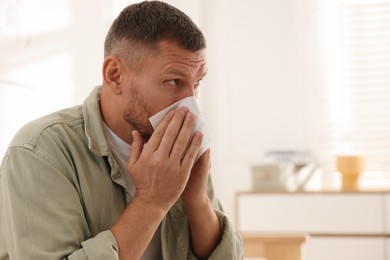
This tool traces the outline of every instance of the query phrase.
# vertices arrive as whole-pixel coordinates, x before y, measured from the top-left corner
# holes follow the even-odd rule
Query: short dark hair
[[[196,51],[206,48],[205,38],[200,30],[188,16],[178,9],[166,3],[158,1],[145,1],[140,3],[130,5],[123,10],[113,23],[106,37],[104,45],[104,56],[115,55],[137,54],[141,50],[138,48],[154,50],[158,47],[158,43],[162,40],[172,40],[179,46],[190,51]]]

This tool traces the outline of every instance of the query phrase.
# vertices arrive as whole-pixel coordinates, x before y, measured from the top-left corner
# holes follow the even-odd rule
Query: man
[[[128,6],[114,22],[109,31],[105,43],[105,59],[103,65],[103,86],[95,88],[82,105],[60,111],[34,121],[23,128],[14,138],[3,160],[0,178],[0,259],[223,259],[242,259],[242,244],[222,210],[214,194],[209,174],[210,154],[209,149],[195,161],[203,135],[198,132],[192,134],[196,117],[185,107],[173,110],[167,114],[154,131],[148,118],[177,101],[190,96],[195,96],[200,82],[206,73],[205,41],[201,32],[185,14],[168,4],[152,1]]]

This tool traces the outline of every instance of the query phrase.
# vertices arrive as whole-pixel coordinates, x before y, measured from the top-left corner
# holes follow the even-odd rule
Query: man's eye
[[[197,88],[200,84],[202,80],[201,78],[200,80],[198,80],[195,84],[195,85]]]
[[[178,79],[171,79],[173,80],[168,80],[167,83],[174,86],[178,85],[179,81]]]
[[[201,84],[202,79],[198,80],[194,85],[195,89],[198,89],[200,84]]]

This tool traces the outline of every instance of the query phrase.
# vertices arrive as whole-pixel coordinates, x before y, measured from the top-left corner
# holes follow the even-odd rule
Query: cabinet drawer
[[[237,197],[237,221],[239,231],[284,232],[300,232],[332,234],[383,234],[384,230],[383,215],[383,197],[379,194],[322,194],[303,194],[299,193],[295,194],[252,194],[242,194]]]
[[[312,238],[306,248],[306,260],[389,260],[385,258],[384,239],[378,238]]]

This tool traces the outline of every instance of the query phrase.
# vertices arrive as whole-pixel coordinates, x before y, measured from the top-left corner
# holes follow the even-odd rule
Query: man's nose
[[[182,94],[180,99],[186,98],[192,96],[196,96],[196,90],[194,86],[189,86],[185,88]]]

